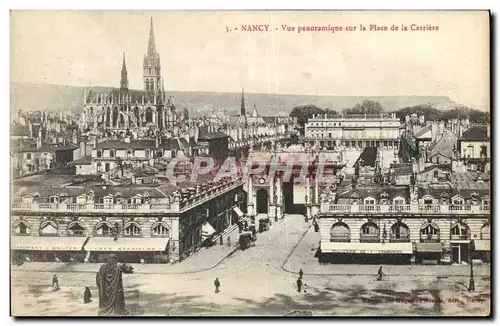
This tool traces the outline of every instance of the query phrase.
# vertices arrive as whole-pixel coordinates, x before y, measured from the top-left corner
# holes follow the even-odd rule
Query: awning
[[[416,251],[418,252],[437,253],[442,253],[443,250],[442,245],[441,243],[416,243]]]
[[[91,237],[85,247],[83,248],[87,251],[149,251],[147,252],[156,251],[165,251],[170,238],[161,237],[149,238],[118,238],[115,242],[113,237]]]
[[[235,206],[236,207],[233,207],[234,212],[239,216],[237,217],[243,217],[244,215],[244,214],[239,207]]]
[[[351,254],[349,253],[364,254],[413,254],[413,248],[412,243],[408,242],[408,243],[361,243],[337,242],[326,242],[321,244],[321,253],[344,253]]]
[[[474,250],[477,251],[490,251],[490,240],[474,240]]]
[[[83,250],[83,247],[88,238],[86,237],[76,237],[66,236],[62,237],[54,236],[11,236],[11,249],[18,250],[48,251],[79,251]]]
[[[202,226],[202,239],[204,240],[209,237],[217,231],[207,222]]]

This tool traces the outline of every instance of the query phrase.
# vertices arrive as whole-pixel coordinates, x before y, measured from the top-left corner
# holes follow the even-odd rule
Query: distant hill
[[[294,95],[282,94],[278,96],[259,93],[245,93],[245,102],[249,114],[255,104],[261,115],[288,115],[295,106],[311,104],[324,109],[328,108],[339,112],[343,109],[352,107],[366,98],[377,101],[381,104],[385,111],[391,112],[401,108],[410,107],[421,104],[430,104],[439,109],[447,109],[457,104],[446,96],[326,96]],[[41,84],[17,83],[11,83],[11,111],[18,108],[23,110],[30,109],[47,109],[61,111],[70,111],[76,113],[81,112],[83,107],[84,87]],[[174,96],[176,105],[178,109],[188,108],[190,116],[201,116],[213,111],[218,111],[226,115],[235,115],[240,113],[241,93],[228,93],[185,91],[175,91],[167,93]],[[108,87],[91,87],[92,91],[103,92],[113,89]]]

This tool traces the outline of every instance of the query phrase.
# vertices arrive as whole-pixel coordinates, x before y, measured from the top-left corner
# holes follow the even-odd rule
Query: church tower
[[[125,53],[123,53],[123,60],[121,73],[120,90],[123,92],[127,92],[128,90],[128,78],[126,66],[125,57]]]
[[[153,20],[151,16],[150,25],[150,30],[147,54],[144,56],[143,67],[143,72],[144,90],[146,93],[147,97],[151,97],[155,96],[160,92],[162,88],[161,81],[161,73],[160,56],[156,51],[154,33],[153,24]]]
[[[240,119],[244,119],[244,125],[247,126],[248,124],[246,113],[245,103],[244,98],[244,89],[242,89],[241,104],[240,115]]]

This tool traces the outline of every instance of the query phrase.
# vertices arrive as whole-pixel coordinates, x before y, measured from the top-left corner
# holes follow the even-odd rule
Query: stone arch
[[[481,228],[480,233],[480,238],[486,240],[490,240],[491,237],[490,224],[491,223],[487,222],[486,223],[485,222]]]
[[[464,222],[463,221],[459,221],[451,226],[450,231],[450,233],[453,240],[453,238],[464,239],[469,239],[470,237],[470,229],[468,225]]]
[[[110,236],[113,232],[114,227],[110,222],[106,221],[102,221],[98,223],[97,223],[94,230],[94,235],[99,236]]]
[[[23,220],[17,220],[12,224],[13,232],[14,233],[18,235],[30,234],[30,231],[31,227],[29,223]]]
[[[330,230],[330,242],[350,242],[350,230],[349,226],[345,223],[339,221],[332,225],[331,229]]]
[[[398,221],[391,226],[390,241],[393,242],[409,242],[410,240],[410,231],[408,226],[404,223],[400,221]]]
[[[57,235],[58,233],[58,227],[57,223],[51,220],[45,220],[47,221],[43,221],[40,225],[39,230],[40,235]]]
[[[127,222],[124,226],[124,234],[127,236],[140,236],[142,232],[142,229],[138,222],[133,221],[129,221],[131,222]]]
[[[79,235],[85,235],[87,230],[85,225],[82,222],[78,221],[74,221],[70,223],[69,223],[67,227],[68,235],[72,236]]]
[[[169,237],[170,235],[170,228],[165,221],[156,221],[151,227],[151,236],[158,237]]]
[[[368,221],[361,226],[360,231],[360,242],[379,242],[380,240],[380,230],[379,226],[375,223],[371,221]]]

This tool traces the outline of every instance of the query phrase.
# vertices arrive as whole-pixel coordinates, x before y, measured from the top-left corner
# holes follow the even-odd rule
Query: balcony
[[[466,215],[483,214],[490,214],[490,205],[415,205],[411,204],[399,205],[381,205],[377,204],[371,205],[359,205],[355,204],[349,205],[342,205],[326,203],[321,203],[321,208],[320,212],[324,214],[352,213],[359,214],[386,214],[390,215],[395,214],[433,214],[456,215],[462,214]]]
[[[145,213],[149,212],[158,213],[177,213],[189,210],[203,203],[211,200],[221,195],[242,185],[242,181],[226,182],[218,186],[206,190],[197,195],[191,195],[179,202],[146,204],[97,203],[75,204],[77,203],[21,203],[18,197],[11,205],[12,211],[17,211],[22,212],[26,211],[35,212],[62,212],[60,213],[71,212],[100,213]]]
[[[420,238],[420,242],[425,243],[433,243],[440,242],[440,236],[438,235],[432,235],[428,234],[430,235],[421,235]]]
[[[350,242],[351,240],[349,235],[331,235],[330,238],[330,242]]]
[[[363,235],[363,233],[360,237],[360,242],[363,243],[379,243],[380,241],[380,237],[377,233],[377,235]]]
[[[452,233],[451,238],[451,240],[470,240],[471,238],[470,234],[462,234],[458,235],[458,234],[453,235]]]
[[[406,243],[411,242],[409,235],[407,236],[401,236],[391,235],[389,239],[389,242],[394,243]]]

